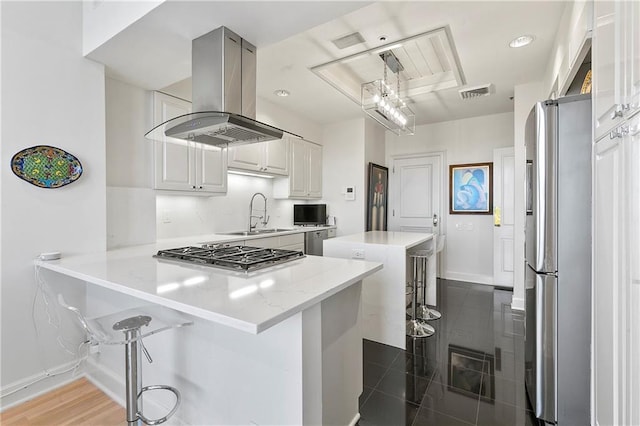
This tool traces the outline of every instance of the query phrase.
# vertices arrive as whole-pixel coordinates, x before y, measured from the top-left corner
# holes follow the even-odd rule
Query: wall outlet
[[[365,257],[365,250],[363,249],[352,249],[352,258],[357,259],[364,259]]]

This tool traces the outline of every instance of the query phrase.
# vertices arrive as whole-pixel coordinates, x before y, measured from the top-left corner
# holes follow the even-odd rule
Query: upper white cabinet
[[[625,16],[627,21],[627,28],[625,42],[628,46],[625,67],[627,71],[625,85],[627,88],[627,101],[629,104],[629,117],[636,111],[640,111],[640,2],[636,1],[629,1],[624,2],[627,12]]]
[[[594,132],[596,140],[607,134],[624,119],[631,116],[640,109],[640,3],[633,1],[595,1],[594,6],[595,22],[593,40],[593,72]]]
[[[640,357],[640,316],[637,308],[640,304],[640,194],[640,113],[639,112],[594,146],[594,210],[593,227],[594,231],[593,250],[594,267],[593,292],[593,379],[595,424],[608,424],[633,425],[640,424],[640,410],[637,403],[640,397],[640,366],[637,361]]]
[[[162,141],[154,141],[154,188],[163,190],[184,191],[206,194],[211,193],[225,193],[227,189],[227,155],[226,148],[214,147],[165,137]],[[191,112],[191,103],[159,92],[153,92],[154,126],[171,119]]]
[[[290,145],[289,177],[285,179],[279,179],[274,182],[274,198],[280,198],[305,199],[316,199],[322,197],[322,146],[300,139],[292,138]]]
[[[268,175],[278,175],[287,176],[289,172],[289,136],[285,134],[282,139],[271,141],[246,145],[242,145],[229,148],[228,159],[228,165],[229,169],[234,169],[253,172]]]

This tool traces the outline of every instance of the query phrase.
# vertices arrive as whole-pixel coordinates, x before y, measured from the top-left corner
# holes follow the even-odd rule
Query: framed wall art
[[[388,188],[388,168],[373,163],[369,163],[368,191],[367,212],[367,231],[387,231],[387,210]]]
[[[450,209],[450,214],[492,214],[493,208],[492,190],[493,180],[492,173],[493,163],[475,163],[471,164],[450,165],[449,191]]]

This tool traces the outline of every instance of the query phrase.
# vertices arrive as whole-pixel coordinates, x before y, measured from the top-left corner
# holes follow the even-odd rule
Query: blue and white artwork
[[[492,163],[479,163],[475,164],[450,165],[450,213],[467,214],[492,214],[492,199],[491,195],[492,175]]]

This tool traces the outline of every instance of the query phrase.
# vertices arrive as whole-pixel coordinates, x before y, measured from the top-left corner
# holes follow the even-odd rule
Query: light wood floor
[[[82,378],[32,400],[11,408],[0,414],[0,424],[4,426],[17,425],[23,426],[40,425],[79,425],[106,426],[126,424],[125,409],[116,403],[87,380]]]

